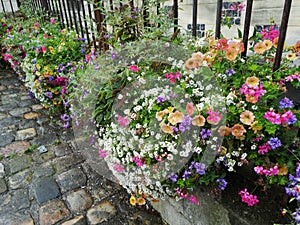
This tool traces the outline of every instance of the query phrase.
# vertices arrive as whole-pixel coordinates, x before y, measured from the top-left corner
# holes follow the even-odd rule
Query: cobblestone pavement
[[[105,179],[94,171],[87,163],[84,157],[72,147],[72,130],[62,129],[52,121],[46,111],[36,100],[31,99],[21,83],[13,72],[5,70],[0,70],[0,163],[0,225],[45,225],[60,224],[64,225],[103,224],[115,225],[128,224],[132,225],[139,224],[165,224],[159,215],[148,205],[133,208],[129,203],[129,196],[122,187]],[[30,146],[38,147],[30,151]]]

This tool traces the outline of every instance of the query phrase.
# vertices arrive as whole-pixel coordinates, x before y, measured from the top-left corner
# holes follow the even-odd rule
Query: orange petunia
[[[288,53],[286,56],[287,59],[291,61],[293,61],[297,59],[297,57],[296,53]]]
[[[173,133],[173,129],[172,126],[166,124],[162,124],[161,126],[161,130],[165,133],[172,134]]]
[[[300,41],[297,41],[295,45],[293,47],[293,51],[296,53],[300,53]]]
[[[137,199],[137,204],[140,205],[145,205],[146,204],[146,200],[144,198],[140,197]]]
[[[267,49],[267,48],[264,42],[258,42],[254,47],[254,49],[255,53],[259,54],[263,54]]]
[[[231,134],[236,137],[240,137],[244,135],[242,134],[246,132],[245,128],[241,125],[239,124],[235,124],[231,129]]]
[[[229,127],[225,126],[221,126],[218,131],[219,133],[219,135],[224,136],[226,136],[230,134],[231,130]]]
[[[237,51],[232,49],[228,49],[226,52],[226,59],[228,59],[230,61],[234,61],[236,59],[237,55]]]
[[[200,126],[198,127],[203,126],[204,126],[205,122],[205,118],[201,115],[199,115],[195,116],[192,120],[192,125],[196,126]]]
[[[240,120],[243,124],[247,125],[251,125],[254,120],[255,117],[254,114],[250,111],[247,110],[243,112],[240,115]]]
[[[185,64],[185,68],[188,70],[190,70],[198,67],[198,59],[193,58],[189,58],[186,62]]]
[[[246,84],[253,87],[257,87],[259,84],[259,79],[255,76],[251,76],[253,77],[248,77],[246,80]]]
[[[178,111],[175,111],[177,112],[172,113],[168,116],[168,120],[172,125],[176,125],[178,123],[182,122],[184,118],[184,114]]]
[[[266,47],[266,51],[267,50],[271,49],[273,45],[272,41],[268,40],[264,40],[264,43]]]

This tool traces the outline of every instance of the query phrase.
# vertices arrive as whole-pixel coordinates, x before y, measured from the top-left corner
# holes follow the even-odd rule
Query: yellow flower
[[[286,164],[278,166],[279,171],[278,175],[282,176],[287,175],[289,171],[288,170],[286,166]]]
[[[297,59],[297,57],[296,53],[288,53],[286,56],[287,59],[291,61],[293,61]]]
[[[251,128],[254,132],[255,133],[258,131],[262,130],[263,127],[259,125],[258,126],[258,121],[254,121],[250,126]]]
[[[175,108],[173,107],[168,107],[168,113],[172,113],[173,112]]]
[[[162,110],[164,111],[157,112],[156,114],[156,118],[159,122],[160,121],[162,120],[164,115],[169,111],[167,110]]]
[[[184,118],[184,114],[178,111],[175,112],[170,114],[168,118],[168,120],[172,125],[176,125],[178,123],[182,122]]]
[[[40,72],[38,71],[36,71],[36,75],[40,76]]]
[[[247,110],[243,112],[240,115],[240,120],[243,124],[250,125],[251,125],[251,124],[254,120],[255,117],[254,114],[250,111]]]
[[[42,67],[38,64],[36,64],[36,67],[39,71],[41,68]]]
[[[66,29],[63,29],[61,32],[63,35],[66,34]]]
[[[264,40],[264,43],[266,47],[266,50],[270,50],[268,49],[272,48],[273,44],[272,41],[268,40]]]
[[[204,126],[205,122],[205,118],[201,115],[199,115],[195,116],[192,120],[192,125],[196,126],[200,126],[198,127],[203,126]]]
[[[145,205],[146,204],[146,200],[144,198],[140,197],[137,199],[137,204],[140,205]]]
[[[279,39],[278,36],[276,39],[275,37],[273,44],[275,48],[277,48]],[[284,41],[284,48],[286,48],[286,44]]]
[[[49,47],[48,47],[50,52],[53,54],[55,54],[55,51],[53,47],[51,46]]]
[[[161,130],[165,133],[172,134],[173,133],[173,129],[172,126],[168,125],[167,125],[163,123],[161,126]]]
[[[236,50],[232,49],[228,49],[226,53],[226,59],[228,59],[230,61],[234,61],[236,59],[237,55],[238,52]]]
[[[134,206],[135,206],[137,202],[135,197],[132,195],[130,198],[130,204]]]
[[[254,47],[254,49],[255,53],[259,54],[263,54],[267,48],[264,42],[258,42]]]
[[[246,80],[246,84],[248,84],[248,85],[253,87],[257,87],[259,83],[259,79],[257,77],[253,76],[252,77],[248,77]]]

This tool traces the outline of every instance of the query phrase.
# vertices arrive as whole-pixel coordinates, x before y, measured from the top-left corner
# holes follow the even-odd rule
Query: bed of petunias
[[[169,197],[190,199],[191,204],[201,204],[201,199],[197,199],[193,191],[198,185],[210,185],[216,190],[223,191],[230,183],[226,176],[248,165],[255,174],[255,190],[245,186],[237,194],[243,203],[254,207],[261,202],[255,193],[259,190],[267,190],[273,185],[279,186],[295,202],[290,207],[282,209],[283,214],[289,213],[296,223],[300,223],[300,210],[297,206],[300,202],[299,127],[300,123],[299,100],[291,91],[296,92],[300,87],[300,68],[292,63],[300,57],[300,40],[292,46],[286,46],[280,69],[274,72],[272,70],[279,34],[272,28],[254,36],[250,55],[245,58],[240,57],[245,48],[239,39],[231,40],[225,39],[215,40],[212,36],[196,40],[180,35],[172,41],[163,42],[140,36],[136,38],[140,41],[120,44],[116,41],[106,53],[100,54],[94,49],[86,49],[87,42],[70,29],[62,29],[54,17],[45,22],[39,22],[34,18],[13,20],[2,16],[0,30],[3,60],[7,61],[20,77],[32,96],[40,100],[43,105],[60,112],[64,127],[68,128],[72,116],[76,125],[81,125],[83,118],[95,121],[96,133],[90,143],[98,148],[99,160],[105,161],[113,174],[131,195],[130,201],[131,205],[144,205],[146,199],[155,201]],[[92,110],[90,118],[86,118],[88,109]]]

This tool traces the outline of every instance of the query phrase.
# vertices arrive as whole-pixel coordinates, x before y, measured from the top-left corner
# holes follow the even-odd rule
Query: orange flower
[[[146,203],[145,199],[141,197],[140,196],[137,200],[137,204],[140,205],[145,205]]]
[[[221,136],[228,136],[230,134],[231,130],[229,127],[225,126],[221,126],[218,131]]]
[[[282,176],[287,175],[289,171],[288,170],[286,166],[286,164],[279,166],[278,167],[279,171],[278,175]]]
[[[258,98],[254,96],[250,95],[247,95],[246,97],[246,101],[251,103],[254,104],[258,102]]]
[[[172,134],[173,133],[173,129],[172,126],[166,125],[167,124],[162,124],[161,126],[161,130],[165,133]]]
[[[189,58],[186,62],[185,64],[185,68],[188,70],[190,70],[198,67],[198,60],[194,58]]]
[[[228,59],[230,61],[234,61],[236,59],[237,55],[237,51],[232,49],[228,49],[226,53],[226,59]]]
[[[274,39],[273,44],[275,48],[277,48],[279,40],[279,37],[278,37]],[[284,48],[286,48],[286,43],[284,43]]]
[[[239,45],[238,53],[241,54],[243,51],[244,53],[245,48],[244,47],[244,43],[242,42],[240,42]]]
[[[237,42],[233,42],[235,41],[231,42],[228,44],[228,51],[230,49],[238,52],[239,48],[239,43]]]
[[[300,53],[300,41],[296,41],[298,42],[293,46],[293,51],[296,53]]]
[[[182,122],[184,118],[184,114],[178,111],[175,112],[170,114],[168,118],[168,120],[172,125],[176,125],[178,123]]]
[[[271,49],[273,45],[272,41],[268,40],[264,40],[264,43],[266,47],[266,51],[267,50]]]
[[[240,120],[243,124],[250,125],[251,125],[251,124],[254,120],[255,117],[254,114],[250,111],[247,110],[243,112],[240,115]]]
[[[257,87],[259,84],[259,79],[255,76],[251,76],[253,77],[248,77],[246,80],[246,84],[250,85],[248,86]]]
[[[205,122],[205,118],[201,115],[199,115],[195,116],[192,120],[192,125],[196,126],[200,126],[198,127],[203,126],[204,126]]]
[[[263,54],[265,52],[266,48],[266,46],[264,42],[258,42],[254,47],[254,51],[258,54]]]
[[[159,122],[160,121],[162,120],[164,115],[166,114],[166,110],[162,110],[164,111],[157,112],[156,114],[156,118]]]
[[[246,132],[245,128],[241,125],[239,124],[235,124],[231,129],[231,134],[236,137],[240,137],[244,135],[242,134]]]

